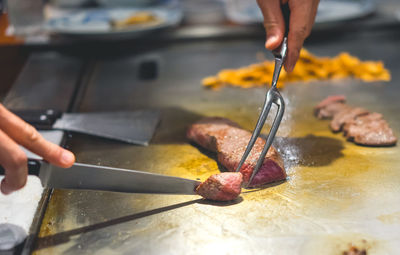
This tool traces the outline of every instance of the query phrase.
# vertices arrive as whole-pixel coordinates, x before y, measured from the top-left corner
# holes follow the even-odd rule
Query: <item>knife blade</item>
[[[38,175],[44,187],[63,189],[97,190],[118,192],[133,193],[166,194],[184,194],[191,195],[196,194],[195,191],[200,182],[193,180],[182,178],[133,170],[93,165],[88,164],[76,163],[71,167],[66,169],[52,165],[44,161],[29,160],[30,170],[36,168],[36,175]],[[35,163],[37,165],[32,167]]]
[[[145,110],[127,111],[105,112],[73,113],[64,113],[51,109],[46,110],[17,110],[13,112],[27,122],[41,130],[60,130],[76,132],[125,142],[133,144],[144,145],[148,145],[160,120],[160,112],[156,110]]]

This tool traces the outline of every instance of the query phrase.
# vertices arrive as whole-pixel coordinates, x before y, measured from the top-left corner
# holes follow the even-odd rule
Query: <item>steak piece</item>
[[[324,107],[330,104],[335,103],[345,103],[346,101],[346,97],[343,95],[331,95],[333,96],[329,96],[322,100],[315,108],[315,109],[319,109]]]
[[[315,114],[317,118],[322,119],[331,119],[339,112],[347,109],[348,111],[350,108],[351,107],[343,103],[337,102],[335,102],[315,111]]]
[[[346,126],[345,134],[348,139],[353,141],[358,144],[372,146],[387,146],[396,145],[397,139],[392,130],[384,119],[382,115],[378,113],[373,113],[367,115],[358,117]]]
[[[350,128],[359,127],[363,126],[370,122],[375,121],[383,120],[383,116],[382,114],[373,112],[369,114],[355,117],[356,118],[351,121],[350,121],[343,125],[343,131],[345,136],[349,138],[350,137],[352,137],[353,136],[348,134]]]
[[[353,108],[349,107],[350,108],[344,107],[340,112],[336,113],[331,121],[330,126],[331,130],[335,132],[339,132],[345,124],[352,121],[358,116],[365,115],[369,113],[368,111],[362,108],[358,107]]]
[[[239,164],[242,156],[251,137],[251,133],[239,127],[239,125],[227,119],[218,117],[205,118],[191,125],[188,130],[187,137],[201,146],[217,153],[218,161],[229,171],[234,172]],[[282,160],[275,148],[271,146],[261,166],[259,171],[249,186],[257,186],[272,182],[286,179],[286,174]],[[254,146],[252,151],[239,171],[243,174],[244,183],[247,185],[259,157],[265,144],[265,140],[259,137]]]
[[[227,130],[231,128],[241,128],[238,124],[228,119],[220,117],[207,117],[209,118],[204,118],[190,126],[187,132],[187,137],[198,144],[207,149],[214,152],[217,152],[217,141],[222,141]]]
[[[383,118],[382,114],[378,113],[370,113],[365,109],[357,107],[353,108],[345,104],[345,97],[341,95],[336,96],[330,96],[321,101],[314,109],[314,112],[317,118],[324,119],[333,117],[330,123],[330,127],[333,132],[343,131],[344,135],[348,140],[360,145],[375,146],[391,146],[397,144],[397,138],[388,124]]]
[[[235,171],[238,166],[244,152],[251,137],[251,133],[245,130],[237,128],[230,128],[232,129],[227,129],[223,140],[218,141],[218,161],[230,171]],[[250,186],[258,186],[263,184],[285,179],[286,175],[284,168],[282,159],[274,147],[271,146],[257,174],[254,178]],[[251,152],[240,170],[243,175],[245,184],[247,184],[251,177],[254,168],[265,144],[265,140],[261,138],[258,138]]]
[[[210,200],[219,201],[228,201],[236,199],[240,195],[241,191],[241,186],[243,179],[242,175],[239,171],[238,173],[234,172],[222,172],[224,173],[215,174],[211,176],[204,182],[199,185],[196,189],[196,193],[205,198]]]
[[[329,119],[331,118],[344,107],[345,107],[346,97],[343,95],[332,95],[334,96],[329,96],[320,102],[314,109],[314,113],[317,118],[322,119]]]

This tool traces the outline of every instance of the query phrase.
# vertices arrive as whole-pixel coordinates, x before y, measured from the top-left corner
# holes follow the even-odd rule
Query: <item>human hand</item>
[[[264,16],[264,25],[267,35],[265,47],[271,51],[279,47],[283,40],[285,32],[285,24],[280,5],[288,3],[290,11],[288,42],[288,51],[285,63],[285,70],[288,72],[292,72],[299,57],[300,51],[306,38],[310,33],[316,16],[319,0],[257,0],[259,6]]]
[[[40,156],[50,163],[62,167],[69,167],[75,162],[75,155],[69,151],[64,149],[57,145],[47,141],[42,137],[36,129],[9,111],[2,105],[0,103],[0,164],[5,170],[5,178],[2,180],[0,188],[3,194],[8,194],[23,187],[25,185],[28,171],[27,166],[27,157],[23,150],[17,145],[21,145],[27,149]]]

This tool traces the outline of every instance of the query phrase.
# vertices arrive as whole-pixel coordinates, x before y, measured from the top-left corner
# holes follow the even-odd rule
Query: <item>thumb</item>
[[[264,17],[264,25],[266,32],[266,40],[265,47],[269,50],[273,50],[277,48],[281,43],[283,39],[285,27],[284,21],[281,9],[281,5],[279,0],[257,0],[259,6],[261,10]]]

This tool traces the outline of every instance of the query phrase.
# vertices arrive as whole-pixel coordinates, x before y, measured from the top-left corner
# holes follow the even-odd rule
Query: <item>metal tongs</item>
[[[255,143],[258,138],[270,111],[272,104],[274,104],[278,107],[276,116],[275,117],[269,133],[266,139],[266,142],[246,187],[250,186],[254,178],[258,172],[273,141],[283,117],[285,106],[283,98],[276,87],[282,67],[286,58],[287,50],[287,38],[289,19],[289,9],[287,5],[282,7],[282,9],[286,24],[286,32],[281,46],[272,51],[275,59],[275,64],[271,88],[267,91],[263,107],[256,125],[249,142],[237,168],[235,172],[239,172],[250,153]]]

